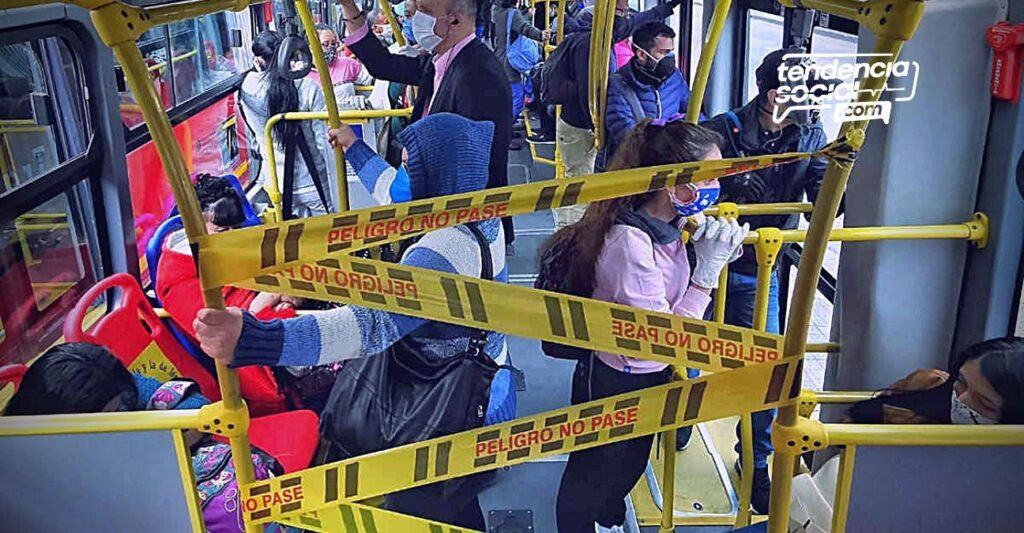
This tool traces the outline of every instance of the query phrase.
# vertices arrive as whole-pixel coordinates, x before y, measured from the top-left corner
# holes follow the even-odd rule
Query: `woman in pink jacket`
[[[741,253],[741,244],[750,229],[732,220],[704,218],[690,239],[697,259],[692,272],[680,234],[682,224],[716,202],[719,188],[715,180],[692,184],[686,184],[633,196],[592,203],[581,221],[556,233],[547,246],[572,246],[567,272],[574,283],[581,283],[574,294],[590,294],[596,299],[698,319],[702,319],[723,267]],[[620,531],[625,519],[624,499],[645,470],[654,436],[648,436],[571,453],[562,479],[557,502],[558,532],[564,533],[603,531]],[[711,130],[675,119],[640,122],[622,144],[609,170],[616,170],[722,158],[718,145],[722,139]],[[668,383],[672,370],[665,364],[634,359],[620,354],[597,352],[577,364],[572,386],[572,400],[575,404]]]

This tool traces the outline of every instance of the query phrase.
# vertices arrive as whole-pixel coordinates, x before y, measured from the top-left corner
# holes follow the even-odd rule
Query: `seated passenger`
[[[240,308],[201,310],[196,321],[196,330],[203,349],[214,358],[234,366],[257,365],[316,365],[379,354],[401,340],[416,345],[424,356],[441,359],[466,352],[473,329],[354,305],[289,319],[262,323]],[[433,113],[405,128],[399,136],[407,151],[406,172],[392,168],[349,130],[337,131],[334,137],[346,150],[346,158],[366,186],[383,204],[481,190],[486,186],[494,123],[473,121],[450,113]],[[477,239],[466,225],[431,231],[409,247],[401,257],[400,264],[479,278],[483,267]],[[451,499],[421,491],[415,501],[405,498],[388,507],[396,511],[484,531],[485,527],[476,494],[459,494],[457,505]],[[493,219],[475,223],[489,244],[495,281],[508,282],[501,221]],[[490,424],[514,419],[514,401],[499,401],[506,397],[496,397],[499,383],[508,383],[508,370],[503,369],[494,377],[485,423]],[[490,332],[484,350],[499,365],[505,365],[509,358],[504,334]]]
[[[153,410],[196,409],[208,403],[192,381],[176,380],[161,384],[156,380],[129,372],[118,359],[102,346],[86,343],[67,343],[52,347],[29,367],[18,389],[3,412],[5,416],[43,415]],[[207,531],[211,533],[231,533],[244,531],[238,487],[228,445],[214,441],[210,435],[187,429],[185,436],[192,455],[193,475],[200,480],[196,485]],[[268,479],[283,472],[275,460],[264,452],[254,448],[252,454],[257,479]],[[271,523],[265,531],[280,531],[280,526]]]
[[[267,30],[254,37],[252,46],[254,70],[246,73],[239,91],[239,102],[243,118],[250,131],[257,152],[265,161],[270,150],[274,150],[278,186],[284,198],[283,219],[327,214],[330,207],[325,186],[333,179],[333,165],[328,164],[327,154],[319,141],[325,131],[321,121],[303,121],[281,120],[274,125],[272,132],[273,146],[266,146],[265,128],[270,117],[287,112],[309,112],[325,110],[324,96],[318,83],[308,78],[293,80],[285,78],[279,70],[278,53],[284,39],[277,32]],[[262,186],[271,175],[268,165],[262,165],[256,183]],[[294,170],[292,187],[288,190],[284,185],[286,164]]]
[[[193,324],[197,314],[203,305],[202,288],[188,239],[184,229],[167,236],[158,264],[155,290],[158,298],[174,322],[191,337],[196,337]],[[208,232],[217,233],[241,226],[245,219],[242,200],[229,181],[223,178],[202,174],[197,177],[195,187]],[[280,392],[277,380],[268,368],[242,369],[239,375],[241,392],[254,416],[286,411],[286,401]],[[259,292],[248,289],[226,286],[221,289],[226,305],[246,309],[263,319],[284,318],[295,316],[294,308],[303,303],[302,299],[278,294]],[[315,391],[311,391],[303,397],[317,396]],[[314,404],[305,405],[316,410]]]
[[[1024,424],[1024,337],[1004,337],[990,340],[968,347],[951,362],[948,372],[937,369],[925,369],[917,370],[880,393],[878,397],[855,404],[846,414],[845,422],[878,424]]]
[[[565,273],[576,285],[571,294],[588,294],[597,299],[702,320],[723,267],[737,256],[749,229],[733,219],[702,218],[691,239],[697,262],[692,272],[680,231],[687,218],[697,216],[717,200],[718,186],[716,179],[591,204],[581,221],[559,230],[546,245],[541,257],[566,257]],[[642,437],[569,454],[557,499],[557,524],[559,533],[610,531],[624,524],[626,510],[624,500],[646,468],[654,435]],[[609,170],[617,170],[720,159],[719,136],[708,129],[678,120],[644,120],[626,137]],[[576,404],[669,383],[673,370],[666,364],[630,358],[619,354],[597,352],[577,363],[572,385],[572,403]]]
[[[202,290],[188,238],[183,229],[168,235],[158,264],[155,290],[159,299],[176,324],[191,335],[195,334],[193,323],[197,313],[202,307]],[[195,187],[208,232],[218,233],[242,226],[245,220],[242,200],[227,179],[201,173],[197,178]],[[248,289],[224,286],[222,290],[226,305],[246,309],[254,313],[269,309],[280,311],[296,307],[303,301],[298,298],[270,293],[262,293]]]

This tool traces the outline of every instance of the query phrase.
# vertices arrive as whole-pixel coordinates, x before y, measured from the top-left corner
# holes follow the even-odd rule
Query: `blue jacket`
[[[634,65],[632,61],[610,77],[608,89],[605,122],[607,134],[605,146],[598,158],[598,169],[604,169],[606,163],[614,154],[617,147],[640,119],[635,116],[628,97],[630,89],[635,93],[643,110],[644,118],[667,118],[676,113],[686,114],[691,91],[678,69],[659,86],[655,87],[637,81],[634,72]]]
[[[577,97],[571,102],[563,106],[561,119],[571,126],[591,130],[595,127],[590,117],[588,88],[589,82],[590,32],[592,21],[592,12],[589,16],[585,9],[572,23],[566,22],[567,35],[573,34],[572,38],[567,37],[564,44],[572,46],[573,72],[576,83]],[[613,43],[629,37],[635,29],[648,22],[665,20],[672,14],[677,2],[672,2],[657,5],[645,11],[637,13],[613,29]],[[615,64],[609,56],[609,71],[615,71]],[[575,33],[581,34],[578,38]]]

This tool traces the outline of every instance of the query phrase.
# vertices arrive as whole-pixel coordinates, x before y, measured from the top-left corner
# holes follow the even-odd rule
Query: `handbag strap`
[[[481,279],[489,281],[493,281],[493,261],[490,249],[490,245],[476,221],[465,225],[475,238],[480,248],[481,254]],[[475,329],[469,340],[469,352],[482,353],[486,344],[489,332],[481,329]]]

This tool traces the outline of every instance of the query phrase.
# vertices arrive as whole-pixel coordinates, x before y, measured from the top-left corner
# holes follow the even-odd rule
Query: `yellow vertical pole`
[[[135,42],[128,40],[112,45],[113,51],[124,72],[129,86],[140,107],[168,178],[189,240],[194,243],[198,237],[206,234],[205,223],[184,161],[170,123],[150,78],[141,53]],[[247,424],[248,414],[241,396],[236,372],[218,361],[216,368],[225,415]],[[229,438],[238,483],[243,486],[255,482],[248,435],[244,432]],[[220,287],[203,291],[204,306],[209,308],[224,309],[224,302]],[[105,14],[111,11],[93,11],[94,22]]]
[[[759,331],[766,331],[769,301],[771,275],[783,242],[782,231],[777,228],[759,228],[758,233],[758,240],[755,244],[756,257],[758,265],[753,319],[753,328]],[[741,414],[741,430],[742,468],[740,502],[740,507],[735,524],[736,529],[750,524],[750,507],[752,496],[753,475],[754,467],[752,435],[752,413]]]
[[[715,293],[714,306],[714,321],[720,323],[724,323],[725,316],[729,270],[728,264],[721,270],[719,281],[719,286]],[[718,203],[718,218],[739,218],[739,208],[737,204],[729,202]]]
[[[611,50],[612,27],[614,20],[614,0],[596,0],[594,7],[594,15],[591,35],[589,65],[589,108],[594,126],[595,142],[595,149],[600,150],[604,144],[604,124],[607,86],[609,74],[609,65]]]
[[[674,495],[675,483],[676,447],[677,441],[676,430],[662,432],[662,438],[664,457],[663,483],[661,485],[662,499],[661,520],[659,533],[670,533],[674,531]],[[674,377],[676,372],[672,371]]]
[[[304,27],[313,61],[317,70],[328,114],[328,123],[331,128],[338,128],[341,124],[337,103],[334,97],[333,86],[330,75],[308,3],[306,0],[295,0],[296,10]],[[349,204],[344,154],[340,147],[334,147],[334,151],[339,204],[336,209],[340,212],[349,210]]]
[[[557,30],[556,45],[561,44],[564,38],[565,9],[567,0],[558,0],[557,23]]]
[[[395,16],[389,1],[387,0],[380,0],[380,5],[390,26],[395,37],[395,42],[401,47],[407,46],[407,43]]]
[[[705,41],[702,48],[697,70],[692,85],[692,89],[687,111],[687,120],[695,125],[698,121],[706,90],[715,53],[727,19],[732,0],[715,0],[715,6],[709,30],[706,34]]]
[[[807,232],[789,313],[783,351],[784,357],[798,359],[804,355],[817,282],[832,226],[853,165],[849,162],[838,162],[833,160],[826,171]],[[786,533],[789,517],[789,503],[792,487],[792,478],[796,462],[796,454],[776,451],[772,465],[772,488],[770,510],[769,533]],[[903,44],[916,27],[924,8],[923,1],[906,4],[918,14],[908,17],[913,22],[909,33],[901,38],[881,36],[877,40],[874,53],[891,54],[892,61],[898,56]],[[885,77],[868,77],[861,81],[861,92],[857,102],[876,102],[887,80]],[[777,434],[791,431],[797,421],[797,405],[781,407],[772,433]],[[866,121],[844,123],[838,136],[846,136],[858,145],[863,139]],[[801,376],[797,374],[795,387],[799,387]]]
[[[832,524],[831,532],[836,533],[844,533],[848,516],[857,446],[850,445],[843,448],[840,453],[840,463],[838,471],[836,487],[834,496]]]

